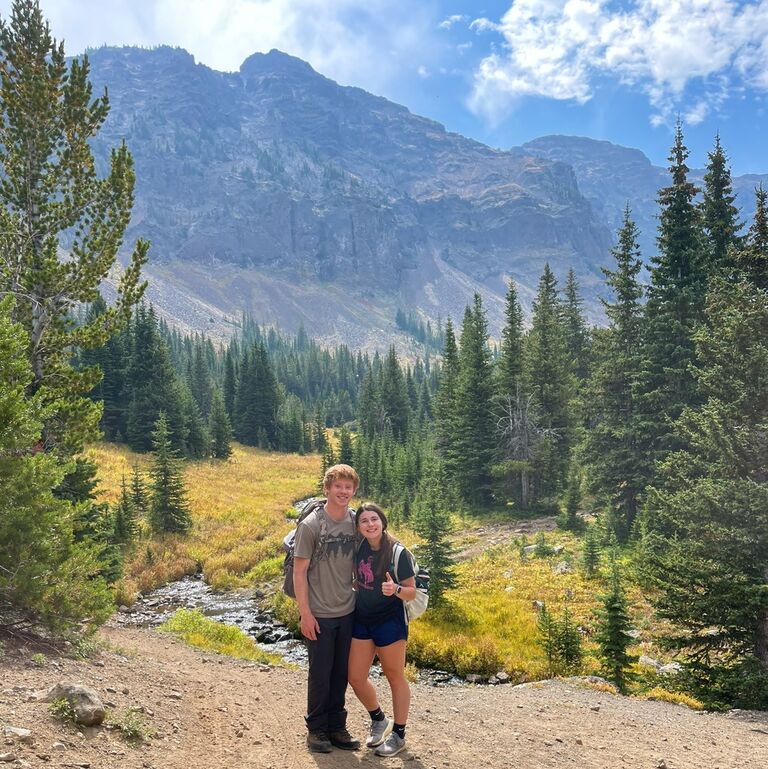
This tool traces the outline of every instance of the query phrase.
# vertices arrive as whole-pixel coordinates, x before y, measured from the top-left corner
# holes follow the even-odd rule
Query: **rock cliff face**
[[[570,165],[522,151],[502,152],[444,130],[443,126],[357,88],[342,87],[315,72],[307,63],[275,51],[250,56],[237,73],[220,73],[198,64],[185,51],[163,47],[154,50],[103,48],[89,53],[95,86],[108,85],[112,110],[94,148],[103,164],[109,148],[125,138],[135,158],[137,175],[136,207],[127,238],[149,237],[160,305],[183,304],[185,295],[227,315],[247,308],[258,318],[292,329],[301,321],[325,339],[367,344],[392,331],[395,307],[420,307],[428,317],[460,317],[474,290],[486,298],[492,329],[498,332],[507,278],[518,280],[523,301],[528,304],[546,260],[560,277],[573,266],[588,301],[593,300],[610,245],[610,232],[580,191]]]
[[[647,262],[656,252],[656,236],[658,224],[658,206],[656,201],[659,189],[669,184],[668,169],[653,165],[641,151],[587,138],[564,136],[545,136],[527,143],[520,148],[521,152],[568,164],[573,168],[579,188],[592,207],[599,220],[608,226],[612,234],[621,226],[625,205],[629,204],[634,219],[640,231],[640,243],[643,256]],[[733,187],[737,197],[736,204],[741,210],[743,220],[748,226],[755,212],[754,190],[762,183],[764,187],[768,184],[768,175],[749,174],[733,178]],[[690,179],[701,188],[705,171],[699,169],[691,169]]]
[[[109,147],[126,140],[137,162],[136,206],[126,242],[141,236],[151,239],[151,298],[172,320],[190,328],[222,329],[245,308],[260,320],[294,331],[300,322],[325,341],[382,347],[393,337],[395,308],[419,308],[426,317],[460,319],[475,290],[483,294],[493,334],[499,332],[507,279],[516,279],[523,303],[528,308],[546,260],[561,279],[571,266],[576,271],[591,319],[600,319],[601,266],[609,261],[609,248],[628,202],[641,232],[641,245],[646,261],[655,253],[657,190],[667,183],[667,170],[653,166],[641,151],[589,139],[549,135],[509,151],[496,150],[456,134],[393,103],[356,88],[342,87],[314,71],[307,63],[276,51],[250,56],[236,73],[220,73],[198,64],[185,50],[162,47],[155,49],[105,48],[90,52],[94,85],[108,85],[112,111],[94,146],[101,164],[106,165]],[[748,176],[733,181],[746,220],[754,210],[754,187],[768,177]]]

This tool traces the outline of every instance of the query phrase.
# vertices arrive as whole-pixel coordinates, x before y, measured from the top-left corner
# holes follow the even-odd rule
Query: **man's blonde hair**
[[[360,479],[356,471],[350,466],[346,464],[337,464],[328,468],[325,473],[323,479],[323,489],[327,490],[336,480],[349,480],[353,483],[355,491],[359,488]]]

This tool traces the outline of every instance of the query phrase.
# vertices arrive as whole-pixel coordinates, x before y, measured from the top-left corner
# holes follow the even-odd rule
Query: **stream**
[[[244,590],[217,592],[207,585],[201,575],[193,575],[168,584],[141,596],[131,607],[121,607],[114,619],[119,626],[154,627],[161,624],[180,608],[198,610],[205,616],[225,624],[236,626],[255,639],[263,650],[280,655],[285,661],[303,667],[307,667],[307,652],[303,641],[297,637],[268,610],[263,609],[259,604],[260,594],[253,590]],[[445,671],[426,669],[419,669],[419,681],[436,686],[450,686],[465,683],[464,679]],[[372,676],[377,677],[382,673],[377,663],[372,670]],[[306,500],[296,504],[297,511],[301,509]]]
[[[114,620],[119,626],[154,627],[161,624],[180,608],[198,610],[205,616],[222,623],[236,626],[255,639],[262,649],[280,656],[287,662],[307,667],[306,646],[287,627],[259,605],[257,594],[252,590],[216,592],[206,583],[201,575],[188,576],[143,595],[130,607],[121,607]],[[421,668],[419,672],[419,682],[442,687],[467,683],[462,678],[445,671]],[[380,667],[375,663],[370,674],[376,678],[381,675]]]

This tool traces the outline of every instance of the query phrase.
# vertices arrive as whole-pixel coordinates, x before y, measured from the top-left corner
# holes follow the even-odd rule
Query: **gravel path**
[[[521,686],[436,688],[414,685],[412,716],[408,734],[408,751],[391,760],[377,759],[370,751],[309,755],[304,744],[305,674],[300,671],[264,667],[199,652],[152,630],[113,628],[102,631],[111,649],[85,661],[51,657],[41,666],[30,660],[34,650],[10,650],[0,664],[0,725],[32,729],[34,745],[4,741],[0,753],[16,755],[14,766],[98,769],[340,769],[380,765],[410,769],[468,769],[476,767],[535,769],[542,767],[592,769],[762,769],[768,768],[768,713],[700,714],[676,705],[618,697],[562,681]],[[42,703],[28,701],[30,693],[62,680],[75,680],[95,688],[118,717],[132,707],[143,707],[145,720],[157,734],[146,743],[135,747],[127,744],[115,730],[101,728],[79,730],[55,720]],[[351,694],[349,728],[359,738],[365,735],[367,716]]]

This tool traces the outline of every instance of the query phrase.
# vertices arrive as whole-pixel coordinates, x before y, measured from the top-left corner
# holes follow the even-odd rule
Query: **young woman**
[[[396,755],[405,749],[405,732],[410,702],[410,688],[405,676],[406,645],[408,626],[403,601],[412,600],[416,593],[412,557],[404,547],[399,558],[395,575],[395,544],[401,547],[387,532],[387,517],[377,504],[367,502],[356,510],[356,528],[363,538],[355,558],[357,588],[355,614],[349,662],[349,682],[358,698],[372,717],[367,747],[376,747],[375,755],[388,757]],[[375,689],[368,676],[376,654],[391,689],[394,720],[387,718],[381,710]]]

